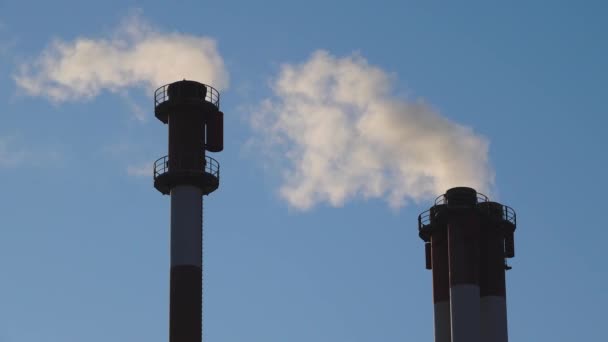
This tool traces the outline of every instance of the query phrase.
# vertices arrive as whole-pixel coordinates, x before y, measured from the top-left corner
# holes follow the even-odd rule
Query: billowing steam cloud
[[[224,67],[223,61],[217,50],[214,40],[206,37],[177,33],[164,33],[153,29],[137,16],[132,16],[127,19],[111,37],[95,39],[89,38],[79,38],[73,41],[54,40],[34,61],[22,64],[14,78],[18,86],[31,96],[44,96],[55,102],[83,99],[96,96],[104,89],[116,92],[135,86],[150,89],[184,78],[204,81],[221,90],[228,85],[228,74]]]
[[[285,158],[284,180],[279,193],[291,206],[305,210],[319,203],[326,202],[334,206],[341,206],[346,200],[359,196],[366,198],[384,198],[394,207],[399,207],[410,201],[424,199],[442,193],[451,186],[469,186],[487,192],[493,183],[493,171],[488,163],[488,141],[469,128],[450,121],[422,102],[409,102],[392,95],[391,78],[382,70],[368,64],[366,60],[357,55],[339,59],[323,51],[316,51],[306,63],[295,65],[284,65],[272,85],[275,97],[264,101],[253,117],[252,124],[267,151],[275,157]]]

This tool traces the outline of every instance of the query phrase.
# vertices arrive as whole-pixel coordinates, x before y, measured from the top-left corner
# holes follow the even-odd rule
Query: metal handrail
[[[516,213],[514,209],[506,205],[502,205],[502,212],[501,216],[502,220],[506,221],[510,223],[515,227],[517,226]],[[422,212],[418,217],[418,227],[420,231],[431,224],[431,209]],[[481,194],[481,199],[482,199],[481,203],[490,201],[485,195],[478,193],[478,202]],[[440,205],[445,202],[441,202],[435,205]]]
[[[477,192],[476,194],[477,198],[477,203],[488,202],[489,200],[489,198],[485,195],[481,193]],[[446,203],[446,194],[442,194],[435,199],[435,205],[447,204]]]
[[[516,219],[516,213],[514,209],[508,206],[504,205],[503,206],[503,220],[504,220],[511,223],[516,227],[517,224]]]
[[[209,85],[201,84],[206,87],[207,91],[203,100],[201,97],[201,100],[208,102],[214,105],[218,108],[220,107],[220,95],[219,91]],[[164,102],[168,101],[169,99],[168,89],[171,84],[166,84],[156,89],[154,95],[155,107]]]
[[[192,169],[180,169],[180,171],[187,171],[198,172],[203,171],[210,174],[219,179],[220,166],[218,161],[208,156],[205,156],[205,162],[202,168]],[[165,156],[158,159],[154,162],[154,179],[170,171],[170,167],[169,156]],[[176,166],[175,164],[171,166]]]
[[[420,214],[418,217],[418,225],[419,230],[421,230],[425,227],[424,226],[430,225],[431,221],[431,216],[430,218],[431,213],[430,209],[428,209]]]

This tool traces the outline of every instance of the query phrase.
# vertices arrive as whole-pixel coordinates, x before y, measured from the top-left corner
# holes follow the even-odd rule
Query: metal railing
[[[437,205],[446,204],[446,200],[447,200],[446,194],[442,194],[435,199],[435,205]],[[477,198],[477,203],[488,202],[489,200],[489,198],[485,195],[481,193],[477,192],[476,194]]]
[[[514,209],[506,205],[501,205],[502,209],[502,220],[506,221],[512,224],[516,227],[517,223],[516,217],[516,213]],[[418,219],[418,226],[419,230],[423,230],[425,226],[431,225],[431,209],[429,209],[419,214]],[[478,193],[478,203],[488,202],[489,200],[487,196]],[[437,203],[437,200],[435,205],[440,205],[446,203],[443,201]],[[442,199],[444,195],[437,197]]]
[[[182,168],[178,160],[170,161],[168,156],[165,156],[158,159],[154,162],[154,179],[170,171],[171,168],[175,168],[181,171],[187,171],[198,172],[203,171],[212,175],[219,180],[220,172],[220,167],[219,162],[212,158],[208,156],[205,157],[204,165],[200,168],[192,169],[186,168]],[[191,160],[188,160],[188,165],[191,165]]]
[[[214,105],[219,108],[220,106],[220,95],[219,91],[212,87],[208,85],[202,84],[206,89],[206,95],[202,98],[198,98],[202,101],[206,101]],[[155,107],[164,102],[168,101],[170,98],[168,90],[171,84],[166,84],[156,89],[154,96],[155,103]]]
[[[418,217],[418,224],[419,230],[421,230],[425,227],[424,226],[430,225],[431,221],[431,213],[430,209],[428,209],[420,214]]]
[[[514,209],[508,206],[504,205],[503,206],[503,220],[507,221],[511,223],[516,227],[516,214]]]

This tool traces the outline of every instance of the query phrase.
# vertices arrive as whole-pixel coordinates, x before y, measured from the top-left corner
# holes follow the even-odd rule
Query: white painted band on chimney
[[[485,296],[480,298],[481,330],[481,342],[508,342],[507,317],[506,298],[501,296]]]
[[[171,266],[190,265],[202,267],[202,193],[201,189],[195,186],[187,185],[179,185],[171,188]]]
[[[455,284],[450,289],[451,327],[452,342],[480,342],[480,292],[478,284]]]
[[[451,342],[451,338],[450,305],[449,301],[444,301],[442,302],[438,302],[434,304],[434,330],[435,342]]]

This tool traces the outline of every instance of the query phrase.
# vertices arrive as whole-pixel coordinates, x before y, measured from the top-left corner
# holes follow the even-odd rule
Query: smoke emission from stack
[[[154,28],[137,15],[133,15],[124,19],[115,31],[106,37],[79,37],[71,41],[55,39],[35,59],[19,64],[19,70],[13,77],[18,87],[28,95],[45,97],[54,102],[73,101],[94,97],[104,90],[119,92],[131,87],[140,87],[150,92],[160,84],[165,84],[184,77],[206,80],[220,90],[228,87],[228,73],[216,46],[215,40],[208,37],[172,32],[164,32]]]
[[[399,207],[409,202],[431,197],[447,188],[464,184],[488,193],[492,187],[495,176],[488,159],[489,141],[470,128],[451,121],[422,101],[410,101],[394,95],[393,77],[381,69],[369,64],[362,56],[335,57],[325,51],[317,51],[303,64],[284,64],[272,83],[273,97],[263,101],[252,117],[251,124],[257,135],[254,139],[255,143],[262,144],[270,157],[282,163],[283,180],[278,193],[293,207],[304,210],[321,203],[339,206],[356,197],[386,199],[392,207]]]

